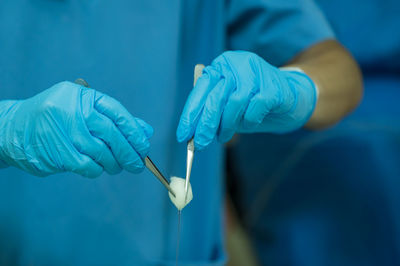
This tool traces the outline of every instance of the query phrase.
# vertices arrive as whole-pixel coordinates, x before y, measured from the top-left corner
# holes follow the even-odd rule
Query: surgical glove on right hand
[[[110,174],[118,174],[122,168],[136,174],[144,169],[143,161],[149,150],[149,139],[153,133],[153,129],[142,120],[134,117],[115,99],[97,91],[69,82],[62,82],[29,99],[18,101],[0,101],[0,161],[9,166],[14,166],[34,175],[39,176],[45,176],[56,173],[68,171],[87,177],[98,177],[104,170]]]
[[[298,129],[306,123],[312,114],[316,104],[317,90],[311,78],[301,71],[283,70],[276,68],[254,53],[243,51],[227,51],[215,59],[212,63],[203,70],[203,74],[198,80],[187,100],[180,119],[176,134],[179,142],[187,141],[194,136],[194,143],[197,150],[204,149],[217,137],[220,142],[228,142],[235,133],[285,133]]]

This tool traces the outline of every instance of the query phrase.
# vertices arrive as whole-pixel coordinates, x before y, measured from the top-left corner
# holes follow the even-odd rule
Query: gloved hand
[[[285,133],[299,128],[304,125],[311,115],[315,107],[317,95],[315,85],[307,75],[298,71],[287,71],[281,70],[271,65],[255,54],[243,51],[230,51],[224,53],[215,59],[210,66],[206,67],[189,96],[186,103],[177,128],[177,140],[181,142],[189,140],[194,134],[195,149],[202,149],[211,143],[216,136],[222,142],[228,142],[236,132],[243,133],[265,132],[276,133]]]
[[[41,176],[67,171],[71,171],[86,177],[95,177],[100,175],[104,170],[110,174],[115,174],[120,172],[122,168],[134,173],[140,172],[144,167],[143,158],[147,155],[150,146],[149,139],[153,133],[153,129],[143,121],[134,117],[116,100],[97,91],[69,82],[61,82],[30,99],[18,101],[0,101],[0,160],[6,164],[15,166],[34,175]]]

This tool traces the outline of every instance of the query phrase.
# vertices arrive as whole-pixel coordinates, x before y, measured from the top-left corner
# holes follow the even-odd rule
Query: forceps
[[[144,161],[145,161],[145,165],[154,175],[164,186],[174,197],[176,196],[173,190],[171,189],[170,184],[169,182],[159,170],[149,157],[147,156]],[[89,88],[89,84],[83,79],[81,78],[77,78],[79,79],[75,80],[75,83],[83,86]]]
[[[187,152],[186,169],[185,188],[185,203],[187,199],[188,190],[188,186],[190,182],[190,179],[193,161],[195,148],[194,147],[194,138],[193,138],[188,141],[187,146]],[[205,66],[201,64],[197,64],[195,67],[194,74],[194,85],[193,83],[194,87],[198,79],[202,74],[202,72]]]

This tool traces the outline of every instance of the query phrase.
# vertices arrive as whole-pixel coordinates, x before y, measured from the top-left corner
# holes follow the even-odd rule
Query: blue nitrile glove
[[[5,164],[15,166],[34,175],[41,176],[67,171],[71,171],[86,177],[95,177],[100,175],[104,170],[110,174],[120,173],[121,168],[136,173],[141,171],[144,167],[143,158],[147,155],[150,146],[149,139],[153,133],[153,129],[143,121],[134,117],[116,100],[93,89],[86,88],[71,82],[62,82],[29,99],[18,101],[0,101],[0,159]]]
[[[177,131],[177,140],[181,142],[189,139],[194,136],[195,145],[196,149],[202,149],[211,143],[216,136],[220,142],[228,142],[236,132],[241,133],[267,132],[274,133],[285,133],[299,128],[304,125],[311,115],[315,107],[317,95],[315,85],[307,75],[299,71],[291,71],[281,70],[271,65],[255,54],[243,51],[228,51],[216,58],[210,66],[206,67],[189,96],[180,119]]]

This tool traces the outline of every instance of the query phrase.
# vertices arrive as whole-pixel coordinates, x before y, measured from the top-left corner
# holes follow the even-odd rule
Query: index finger
[[[182,112],[176,134],[178,142],[182,142],[190,139],[193,135],[197,124],[202,112],[208,96],[210,92],[215,86],[221,78],[221,74],[212,67],[209,66],[203,69],[203,75],[197,80],[196,84],[189,95]]]
[[[143,159],[147,154],[150,146],[149,139],[151,136],[152,132],[148,132],[150,126],[146,124],[146,127],[143,126],[144,120],[139,123],[137,118],[133,117],[125,107],[119,102],[115,99],[105,94],[96,91],[96,95],[94,107],[99,113],[101,113],[113,121],[114,123],[128,141],[131,146],[139,153]]]

